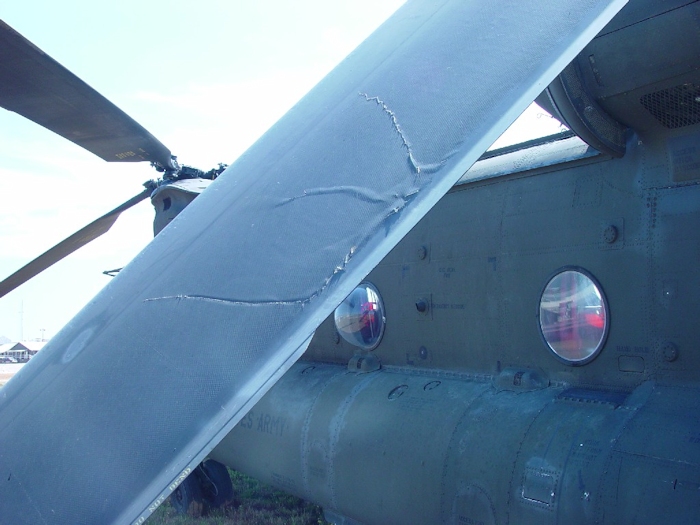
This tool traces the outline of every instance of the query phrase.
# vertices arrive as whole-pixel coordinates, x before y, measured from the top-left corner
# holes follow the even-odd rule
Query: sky
[[[180,163],[208,170],[221,162],[230,164],[322,78],[402,4],[404,0],[217,0],[179,2],[122,0],[118,2],[25,0],[4,5],[0,18],[135,119],[177,155]],[[142,183],[159,175],[146,163],[108,163],[64,139],[15,114],[0,108],[0,280],[6,277],[50,247],[141,191]],[[101,272],[126,265],[152,238],[153,210],[148,199],[123,214],[109,232],[0,299],[0,335],[14,340],[52,337],[111,279]],[[559,123],[534,105],[499,142],[499,146],[559,131]]]

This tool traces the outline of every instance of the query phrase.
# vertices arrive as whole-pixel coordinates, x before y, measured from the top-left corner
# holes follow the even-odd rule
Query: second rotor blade
[[[70,254],[107,232],[115,222],[121,213],[147,198],[151,192],[150,188],[143,191],[111,211],[87,225],[48,250],[8,277],[0,283],[0,297],[2,297]]]

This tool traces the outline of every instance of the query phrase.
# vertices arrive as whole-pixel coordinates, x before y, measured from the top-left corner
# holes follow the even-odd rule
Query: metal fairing
[[[0,397],[0,522],[5,523],[141,523],[304,352],[312,334],[324,319],[469,168],[481,154],[624,4],[621,0],[490,2],[410,1],[312,91],[184,211],[1,390]]]

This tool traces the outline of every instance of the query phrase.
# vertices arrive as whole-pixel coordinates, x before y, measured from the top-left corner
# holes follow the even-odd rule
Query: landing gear
[[[230,476],[226,467],[222,464],[216,461],[210,459],[203,462],[198,468],[200,475],[200,484],[203,498],[208,509],[224,508],[233,505],[234,501],[234,492]]]
[[[234,500],[234,491],[228,471],[224,465],[213,460],[209,459],[201,463],[178,487],[171,496],[171,504],[179,514],[194,517],[200,517],[206,515],[210,510],[224,508],[233,504]]]
[[[204,513],[204,502],[202,496],[199,480],[195,471],[191,474],[175,489],[170,498],[171,504],[175,509],[178,514],[193,517],[201,517]]]

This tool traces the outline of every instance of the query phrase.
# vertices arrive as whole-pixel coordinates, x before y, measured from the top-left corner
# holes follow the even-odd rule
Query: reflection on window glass
[[[379,343],[384,331],[385,320],[383,303],[376,288],[371,283],[362,283],[346,298],[336,310],[334,315],[336,328],[341,336],[350,343],[363,349],[369,350],[375,348]]]
[[[546,286],[541,299],[539,317],[542,334],[549,347],[561,358],[571,364],[582,364],[593,359],[603,344],[607,326],[607,312],[601,291],[591,278],[578,271],[568,270],[553,277]]]

